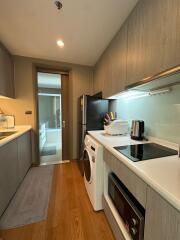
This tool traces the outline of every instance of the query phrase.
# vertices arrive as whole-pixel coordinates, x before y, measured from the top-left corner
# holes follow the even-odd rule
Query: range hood
[[[177,66],[155,75],[151,77],[146,78],[136,83],[126,86],[126,90],[134,90],[138,91],[147,92],[153,91],[169,87],[179,84],[180,84],[180,65]]]

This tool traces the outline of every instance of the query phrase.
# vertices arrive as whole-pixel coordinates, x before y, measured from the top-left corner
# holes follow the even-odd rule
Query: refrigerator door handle
[[[81,99],[81,119],[82,117],[81,122],[82,124],[86,124],[86,118],[87,104],[87,96],[85,95],[83,95]]]
[[[62,128],[65,128],[66,126],[66,121],[63,120],[62,123]]]

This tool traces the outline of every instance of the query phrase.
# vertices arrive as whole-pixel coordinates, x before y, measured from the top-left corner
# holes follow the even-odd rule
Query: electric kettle
[[[132,121],[131,132],[131,139],[138,140],[143,140],[144,138],[144,121],[140,120],[134,120]]]

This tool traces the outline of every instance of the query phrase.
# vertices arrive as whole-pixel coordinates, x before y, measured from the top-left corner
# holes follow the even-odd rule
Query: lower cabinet
[[[2,214],[16,190],[18,185],[19,185],[18,170],[18,160],[17,145],[17,141],[15,140],[1,147],[0,148],[0,215]]]
[[[18,168],[20,182],[22,181],[27,172],[31,165],[32,156],[31,155],[31,139],[30,132],[28,132],[18,138],[17,140],[18,144],[18,164],[19,170]]]
[[[123,229],[118,223],[116,219],[116,215],[107,198],[108,194],[107,187],[108,189],[108,173],[114,172],[117,176],[134,196],[141,204],[145,209],[145,221],[144,236],[144,240],[180,240],[180,212],[176,209],[168,202],[158,193],[154,190],[138,176],[125,165],[110,152],[104,148],[104,191],[103,206],[106,216],[113,231],[116,240],[123,239],[130,239],[125,237]]]
[[[147,194],[146,216],[145,219],[145,232],[144,239],[147,240],[178,240],[180,239],[180,212],[178,211],[162,198],[159,194],[155,192],[152,188],[148,187]]]
[[[23,134],[23,135],[16,139],[0,147],[0,217],[8,205],[10,201],[17,189],[27,172],[31,165],[31,135],[30,131]]]

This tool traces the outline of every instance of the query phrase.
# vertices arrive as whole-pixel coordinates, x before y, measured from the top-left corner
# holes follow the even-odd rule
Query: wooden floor
[[[114,240],[114,238],[104,214],[102,211],[98,212],[94,212],[90,203],[84,186],[83,179],[77,167],[76,162],[72,161],[71,163],[56,165],[54,175],[51,195],[49,205],[48,215],[47,220],[41,222],[10,230],[7,230],[0,232],[0,237],[6,240]]]

